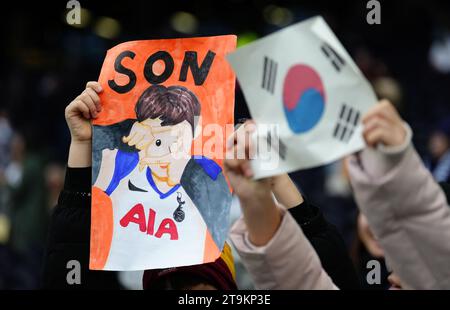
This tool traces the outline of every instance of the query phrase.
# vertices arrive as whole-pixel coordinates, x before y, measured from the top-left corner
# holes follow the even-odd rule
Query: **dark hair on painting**
[[[195,94],[183,86],[172,86],[166,87],[162,85],[152,85],[143,92],[136,105],[135,110],[138,121],[143,121],[147,119],[155,119],[159,117],[162,121],[161,126],[169,126],[179,124],[185,120],[191,125],[193,133],[196,126],[195,116],[200,116],[201,106]]]

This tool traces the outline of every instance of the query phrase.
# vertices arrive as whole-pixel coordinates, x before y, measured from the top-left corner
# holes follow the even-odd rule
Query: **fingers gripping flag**
[[[228,59],[235,71],[242,88],[252,116],[257,124],[275,124],[277,128],[274,135],[273,126],[266,126],[267,130],[258,130],[256,139],[269,143],[276,156],[261,156],[252,161],[256,178],[265,177],[287,172],[314,167],[329,163],[363,148],[361,117],[376,101],[376,97],[370,85],[323,19],[318,16],[284,29],[245,46],[228,55]],[[274,144],[274,139],[280,140]]]

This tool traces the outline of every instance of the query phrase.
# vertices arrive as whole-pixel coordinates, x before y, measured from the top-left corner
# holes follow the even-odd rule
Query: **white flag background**
[[[252,161],[255,178],[267,177],[287,172],[314,167],[329,163],[363,148],[361,117],[377,100],[372,88],[321,16],[315,17],[286,28],[240,48],[227,56],[237,76],[253,118],[257,124],[277,124],[276,130],[271,127],[258,131],[257,139],[268,143],[270,150],[280,156],[264,156],[259,148],[259,153],[260,157]]]

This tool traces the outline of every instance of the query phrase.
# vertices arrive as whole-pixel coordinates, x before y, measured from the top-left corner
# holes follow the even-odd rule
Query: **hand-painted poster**
[[[233,124],[235,76],[224,56],[235,49],[236,37],[230,36],[140,41],[123,43],[109,50],[102,68],[99,81],[104,90],[100,97],[103,109],[93,124],[92,213],[90,261],[90,269],[101,270],[138,270],[200,264],[214,261],[221,253],[228,231],[228,223],[231,194],[222,171],[222,166],[227,124]],[[218,126],[219,130],[205,130],[209,125]]]

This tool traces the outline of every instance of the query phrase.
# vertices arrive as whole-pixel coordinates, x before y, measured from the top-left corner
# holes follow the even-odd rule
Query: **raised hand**
[[[393,105],[387,100],[382,100],[367,113],[362,120],[364,128],[363,131],[363,135],[365,140],[368,145],[373,147],[380,143],[381,143],[387,146],[397,146],[402,145],[405,141],[407,133],[403,121]]]
[[[98,82],[91,81],[87,83],[85,90],[68,105],[65,110],[65,118],[71,134],[72,142],[90,142],[92,138],[92,129],[90,120],[97,117],[102,108],[98,94],[102,92],[102,88]]]

